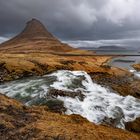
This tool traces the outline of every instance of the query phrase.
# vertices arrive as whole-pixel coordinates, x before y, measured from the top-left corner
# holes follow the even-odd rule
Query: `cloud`
[[[106,4],[103,8],[102,11],[103,17],[104,15],[106,19],[109,20],[114,23],[120,25],[122,25],[125,20],[130,18],[132,16],[133,12],[133,10],[135,2],[134,1],[136,0],[119,0],[115,1],[113,0],[109,0],[108,4],[107,2]]]
[[[0,3],[0,18],[0,36],[9,37],[13,36],[19,32],[23,29],[25,22],[34,17],[40,20],[47,26],[48,30],[58,37],[63,40],[110,40],[134,38],[140,38],[140,30],[139,26],[140,22],[139,9],[140,5],[140,1],[136,0],[38,0],[1,0]]]
[[[2,37],[0,37],[0,43],[4,42],[4,41],[8,40],[8,38]]]
[[[84,40],[72,41],[68,41],[64,42],[67,43],[76,48],[81,47],[93,48],[97,48],[101,46],[110,46],[114,45],[126,47],[131,49],[135,49],[139,48],[140,50],[140,38],[133,38],[129,39],[124,39],[108,40],[93,40],[95,41],[88,40]]]

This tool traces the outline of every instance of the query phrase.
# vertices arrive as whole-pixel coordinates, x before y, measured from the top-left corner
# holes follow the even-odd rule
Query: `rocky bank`
[[[109,127],[105,126],[98,126],[94,124],[89,122],[85,119],[80,116],[76,115],[73,115],[69,116],[51,112],[46,106],[39,107],[33,106],[35,107],[27,107],[16,101],[0,94],[0,139],[5,140],[21,140],[25,139],[32,140],[71,140],[69,139],[78,140],[86,140],[84,139],[91,140],[114,140],[112,139],[121,140],[138,140],[140,139],[140,135],[136,134],[126,131]]]
[[[140,71],[140,64],[134,64],[133,67],[135,69],[138,71]]]

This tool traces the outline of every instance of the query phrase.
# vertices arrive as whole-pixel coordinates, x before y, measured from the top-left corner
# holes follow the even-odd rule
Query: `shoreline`
[[[10,52],[7,54],[39,54],[37,53],[44,54],[48,54],[52,55],[65,56],[65,57],[68,56],[86,56],[84,57],[88,56],[86,57],[91,56],[108,56],[117,57],[121,57],[125,56],[123,57],[128,56],[140,56],[140,54],[98,54],[95,52],[96,53],[89,51],[91,53],[87,54],[89,53],[85,54],[87,53],[83,54],[85,53],[81,54],[77,53],[68,53],[70,52],[64,53],[59,53],[51,52],[47,51],[49,52],[41,51],[34,51],[36,52],[32,51],[27,51],[29,52],[23,51],[16,51],[18,52],[12,51],[14,52]],[[5,54],[8,52],[2,51],[0,51],[0,53],[5,53]]]

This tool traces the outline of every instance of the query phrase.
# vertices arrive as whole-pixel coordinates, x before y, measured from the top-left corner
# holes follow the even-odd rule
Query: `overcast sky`
[[[81,46],[86,47],[84,46],[94,47],[102,45],[113,44],[129,46],[134,47],[140,47],[140,17],[139,13],[140,9],[140,0],[0,0],[0,43],[8,38],[10,38],[21,31],[25,25],[26,21],[30,20],[32,18],[36,18],[43,22],[50,32],[51,32],[62,40],[67,41],[71,44],[77,46]]]

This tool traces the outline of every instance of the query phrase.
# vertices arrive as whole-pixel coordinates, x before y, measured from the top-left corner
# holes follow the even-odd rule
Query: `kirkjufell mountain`
[[[19,52],[20,51],[31,51],[35,52],[37,51],[41,51],[54,52],[52,51],[59,52],[67,52],[71,51],[76,50],[68,45],[63,43],[53,36],[45,27],[40,21],[36,19],[31,19],[33,20],[28,21],[26,26],[24,30],[19,34],[13,38],[1,44],[0,45],[0,51],[7,51],[11,52],[15,51]]]

